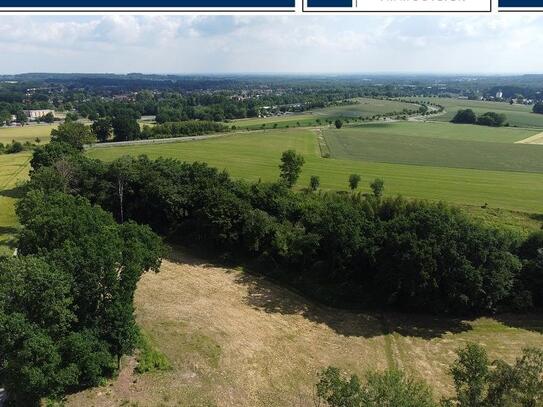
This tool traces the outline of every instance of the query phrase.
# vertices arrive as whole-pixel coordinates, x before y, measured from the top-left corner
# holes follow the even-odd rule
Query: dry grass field
[[[144,275],[136,293],[137,321],[157,348],[165,353],[172,365],[171,371],[139,375],[133,373],[134,359],[126,359],[119,378],[101,387],[70,396],[66,403],[70,406],[313,406],[313,387],[319,371],[330,364],[352,372],[362,373],[370,369],[403,368],[413,375],[426,378],[434,388],[437,396],[449,394],[452,388],[446,367],[455,359],[455,350],[470,341],[482,344],[493,358],[501,357],[512,361],[525,346],[543,346],[543,321],[530,316],[496,319],[484,318],[464,321],[412,315],[360,313],[330,308],[312,303],[300,296],[261,277],[254,276],[241,270],[224,268],[178,252],[174,258],[164,262],[160,273]]]

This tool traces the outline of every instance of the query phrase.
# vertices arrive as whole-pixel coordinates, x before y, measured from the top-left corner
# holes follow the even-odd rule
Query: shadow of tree
[[[508,326],[535,332],[543,334],[543,310],[539,310],[538,312],[534,312],[525,314],[505,314],[499,315],[495,317],[498,321]]]
[[[3,197],[7,197],[17,199],[22,198],[24,194],[24,188],[19,186],[10,189],[0,190],[0,196]]]
[[[426,339],[441,337],[446,334],[463,332],[471,329],[471,325],[464,321],[458,319],[391,312],[381,313],[369,311],[357,311],[334,308],[314,302],[288,288],[284,288],[264,277],[247,273],[241,273],[236,279],[236,283],[244,285],[247,289],[246,304],[254,308],[269,313],[292,314],[300,315],[315,323],[324,324],[340,335],[347,336],[357,336],[369,338],[386,334],[398,333],[404,336],[409,336]]]

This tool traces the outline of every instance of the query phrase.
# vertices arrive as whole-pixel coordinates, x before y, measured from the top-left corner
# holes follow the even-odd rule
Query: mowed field
[[[14,236],[17,232],[18,224],[15,212],[15,203],[18,196],[17,188],[17,184],[23,181],[28,177],[29,165],[31,153],[25,152],[16,154],[0,155],[0,255],[11,254],[14,248]]]
[[[159,274],[145,274],[139,284],[135,299],[138,324],[170,361],[173,369],[158,373],[134,374],[134,360],[127,360],[118,378],[101,387],[69,396],[66,406],[230,406],[253,407],[314,406],[314,385],[319,371],[330,365],[359,374],[375,369],[402,368],[411,375],[425,379],[434,389],[436,397],[451,395],[452,383],[447,373],[448,366],[455,358],[455,351],[469,342],[476,342],[485,347],[491,359],[500,357],[512,362],[526,346],[543,346],[543,325],[540,317],[528,315],[491,319],[459,320],[412,315],[387,313],[378,314],[340,310],[318,305],[265,279],[237,269],[228,269],[176,252],[172,259],[164,262]]]
[[[450,121],[454,116],[458,110],[470,108],[477,114],[482,114],[490,111],[505,114],[511,126],[543,128],[543,114],[536,114],[532,112],[532,106],[515,104],[511,105],[507,102],[476,101],[463,99],[447,98],[410,98],[414,101],[420,101],[424,100],[444,106],[446,111],[444,115],[435,116],[430,120],[443,121]]]
[[[90,157],[112,160],[121,156],[146,154],[154,159],[161,156],[192,162],[197,161],[205,162],[220,169],[227,169],[232,176],[253,181],[272,181],[278,178],[281,152],[291,148],[304,155],[306,162],[297,186],[306,187],[312,174],[321,178],[321,187],[326,190],[347,190],[347,181],[350,174],[357,173],[362,176],[361,191],[369,192],[369,183],[378,176],[385,181],[385,193],[392,195],[400,194],[412,198],[442,200],[461,205],[480,206],[487,202],[490,207],[530,213],[541,213],[543,209],[543,185],[541,174],[509,171],[495,171],[422,165],[395,164],[354,159],[321,158],[317,138],[319,131],[311,129],[286,129],[236,134],[211,140],[178,143],[101,148],[88,151]],[[540,150],[541,146],[524,146]]]
[[[366,124],[359,126],[324,130],[324,136],[333,158],[352,159],[392,163],[409,164],[487,170],[543,173],[543,146],[524,144],[515,144],[514,142],[534,135],[537,131],[504,128],[498,129],[487,128],[479,132],[479,126],[443,123],[406,122],[408,123]]]
[[[347,119],[357,119],[360,117],[367,118],[379,114],[395,112],[400,112],[404,109],[415,109],[417,106],[413,104],[396,101],[372,99],[368,98],[357,98],[358,103],[350,105],[335,106],[294,114],[287,114],[283,116],[261,118],[239,119],[231,122],[239,128],[248,129],[256,129],[261,128],[263,124],[268,128],[276,127],[279,128],[316,125],[319,119],[323,122],[326,120],[334,120],[338,118]]]
[[[36,138],[40,139],[43,144],[50,140],[50,131],[58,126],[55,124],[50,125],[48,124],[41,124],[39,125],[29,125],[21,127],[0,127],[0,143],[6,144],[12,142],[12,140],[18,141],[23,143],[27,141],[34,143]]]

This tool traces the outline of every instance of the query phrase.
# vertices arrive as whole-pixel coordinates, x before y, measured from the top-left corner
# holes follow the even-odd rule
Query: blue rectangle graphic
[[[543,9],[543,0],[499,0],[499,7],[510,8],[531,8],[531,7],[535,8],[542,7]]]
[[[353,5],[353,1],[351,0],[308,0],[308,4],[307,2],[308,7],[333,8],[336,7],[352,7]]]
[[[162,7],[167,8],[197,8],[201,9],[214,8],[251,8],[255,9],[264,8],[268,9],[279,8],[295,8],[295,0],[0,0],[0,8],[4,7],[17,8],[147,8],[158,8]]]

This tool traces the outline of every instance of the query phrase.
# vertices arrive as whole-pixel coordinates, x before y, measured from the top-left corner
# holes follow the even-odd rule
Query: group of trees
[[[337,368],[329,367],[321,372],[316,388],[317,399],[324,402],[330,407],[379,407],[383,406],[406,407],[533,407],[541,405],[543,401],[543,350],[534,348],[524,349],[521,357],[512,365],[502,360],[490,361],[484,348],[479,345],[469,344],[457,352],[457,359],[449,369],[455,388],[455,396],[449,399],[443,399],[439,402],[436,401],[429,386],[421,379],[413,378],[399,370],[387,370],[383,372],[369,372],[362,381],[356,374],[346,378]]]
[[[139,336],[133,314],[133,298],[137,283],[142,273],[149,270],[158,271],[163,251],[162,240],[147,226],[142,226],[130,221],[118,224],[112,215],[76,193],[67,182],[59,188],[58,179],[71,179],[76,176],[69,160],[80,156],[83,140],[91,134],[85,126],[72,122],[55,129],[51,144],[37,149],[32,161],[34,178],[26,187],[25,195],[17,202],[17,213],[22,229],[19,235],[17,257],[0,257],[0,382],[7,390],[10,405],[23,406],[37,405],[41,397],[58,397],[66,392],[98,384],[103,378],[108,377],[117,369],[121,355],[131,352]]]
[[[493,112],[488,112],[478,116],[475,113],[472,109],[460,109],[455,115],[451,121],[452,123],[463,124],[474,124],[487,126],[494,127],[500,127],[506,125],[506,115]]]
[[[138,334],[133,315],[133,297],[137,281],[145,270],[158,270],[162,250],[161,241],[148,227],[129,222],[118,225],[111,215],[82,197],[69,195],[59,192],[45,192],[39,189],[31,189],[17,204],[17,213],[23,228],[19,236],[18,257],[0,259],[0,381],[6,388],[12,405],[35,405],[42,396],[58,396],[66,391],[96,385],[116,369],[120,356],[131,351],[135,345]]]
[[[488,227],[472,220],[464,213],[447,205],[382,197],[382,181],[373,182],[373,195],[324,193],[312,194],[296,193],[290,189],[300,172],[304,159],[293,151],[285,152],[281,160],[281,182],[251,184],[231,179],[227,174],[200,163],[189,164],[167,159],[151,160],[144,156],[136,158],[124,157],[109,164],[82,157],[73,146],[52,144],[38,149],[32,162],[34,170],[30,183],[36,188],[48,191],[74,191],[111,212],[118,221],[130,219],[150,226],[157,232],[173,240],[213,248],[233,258],[252,259],[256,268],[296,285],[310,295],[331,303],[397,307],[427,312],[460,314],[525,309],[541,303],[543,286],[542,234],[535,234],[525,241],[510,232]]]
[[[144,126],[141,135],[141,139],[166,138],[173,137],[196,136],[214,133],[225,132],[231,131],[229,127],[221,123],[209,121],[197,120],[188,120],[190,121],[178,122],[169,122],[150,127],[152,126]]]
[[[533,107],[533,111],[534,113],[543,114],[543,102],[537,102],[539,103],[535,103]]]

